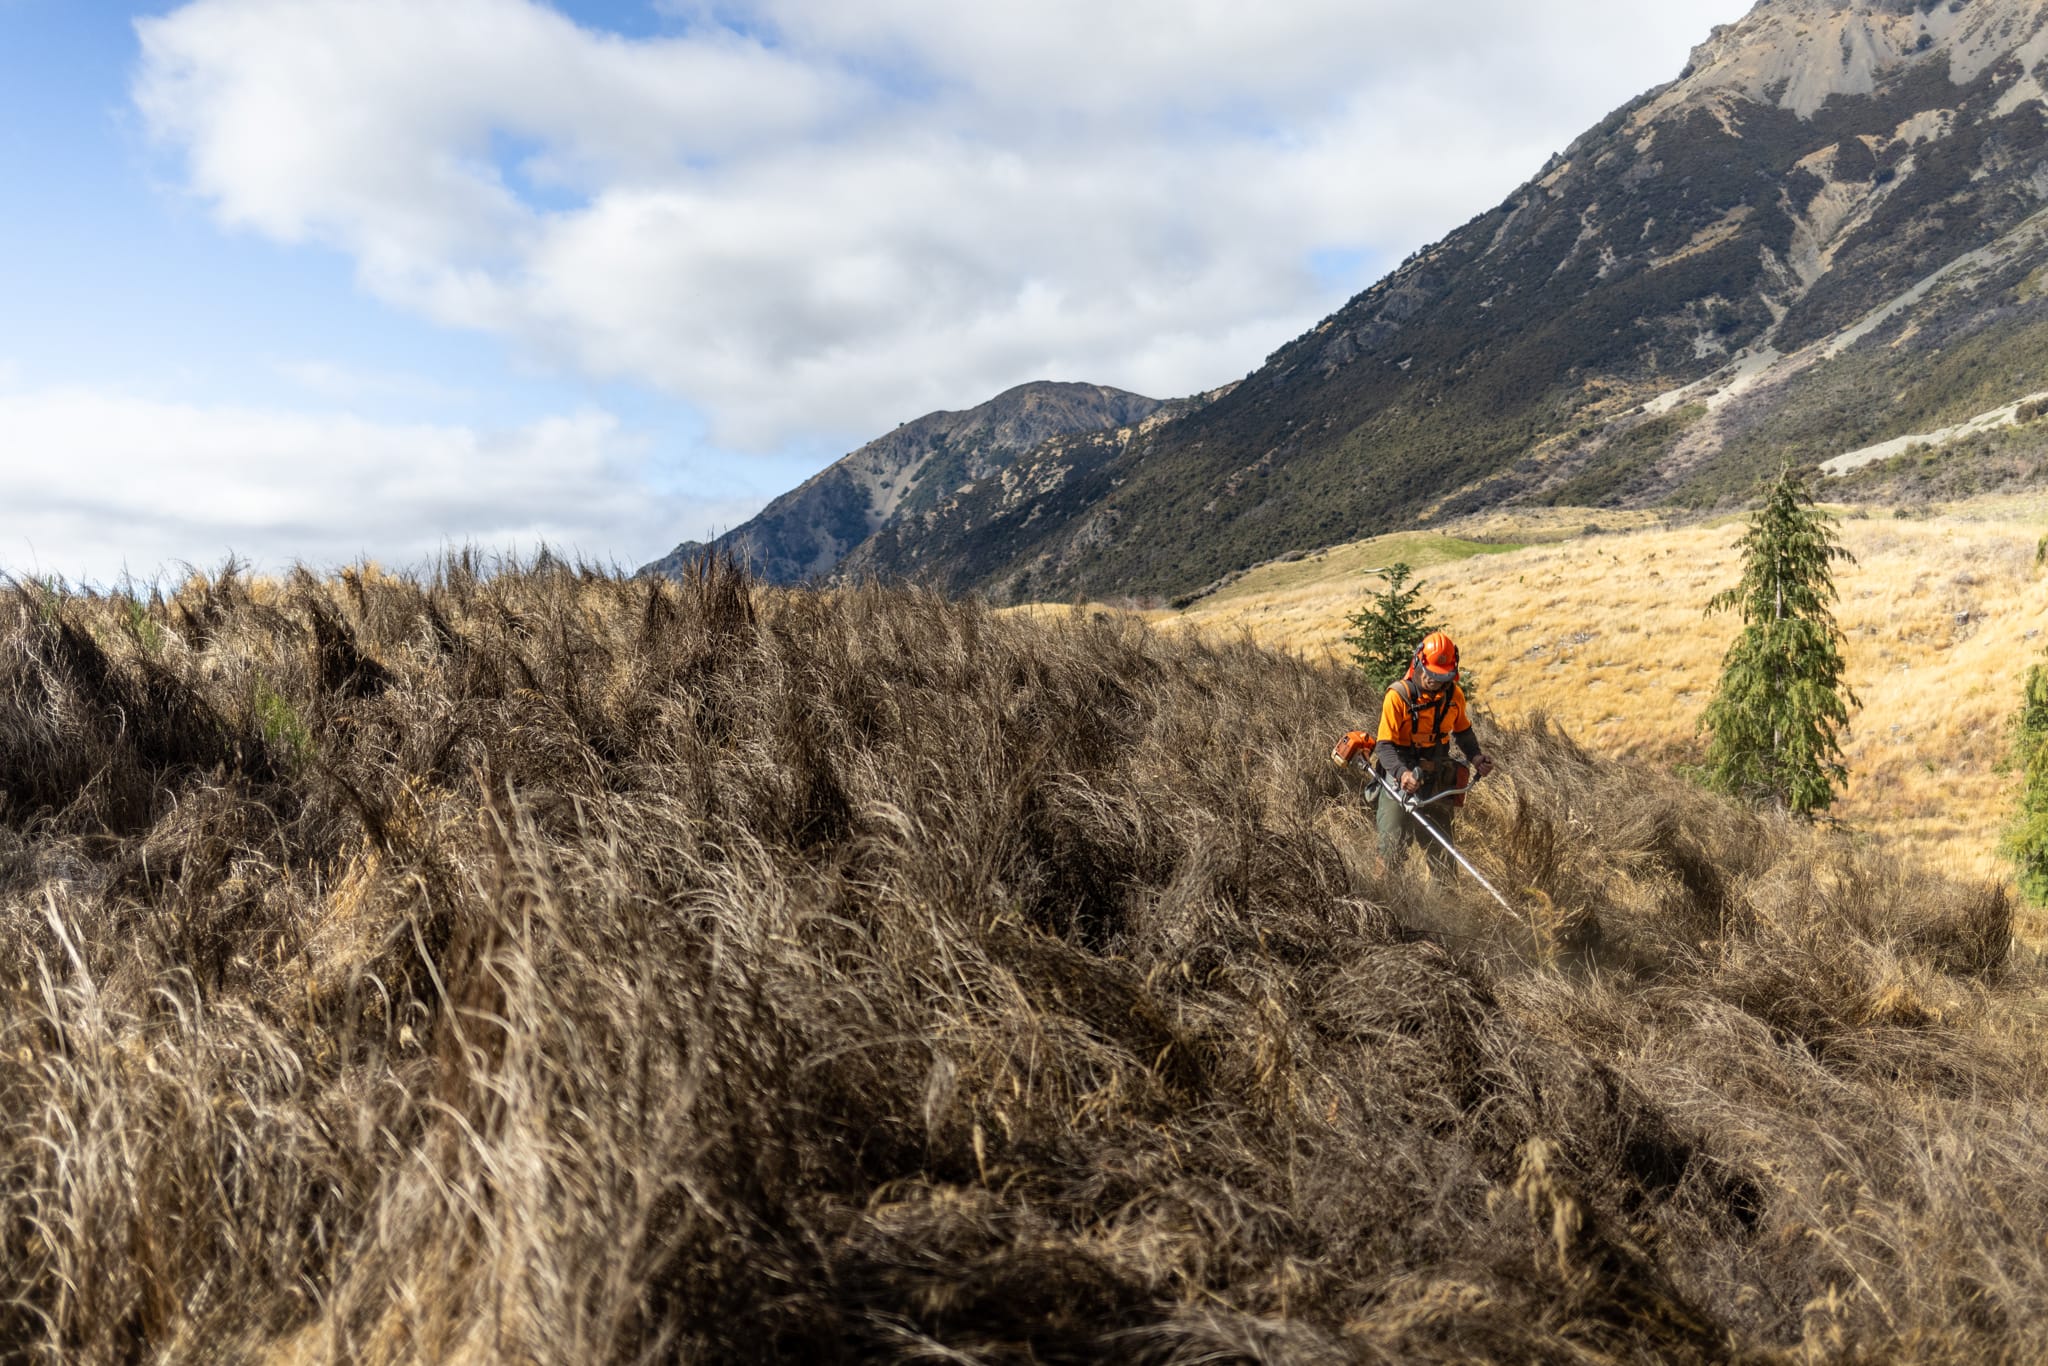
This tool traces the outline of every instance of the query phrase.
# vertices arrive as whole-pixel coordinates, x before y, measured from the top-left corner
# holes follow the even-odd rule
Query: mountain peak
[[[1735,24],[1721,26],[1695,50],[1683,76],[1653,99],[1639,117],[1647,119],[1677,106],[1733,94],[1812,117],[1833,95],[1869,95],[1885,78],[1910,65],[1947,56],[1951,80],[1965,85],[2008,56],[2018,58],[2030,82],[2034,66],[2048,56],[2048,9],[2037,0],[1764,0]]]
[[[775,583],[795,583],[830,573],[849,552],[901,517],[918,514],[949,495],[1001,474],[1018,456],[1058,436],[1115,430],[1141,424],[1161,407],[1159,400],[1098,384],[1040,380],[1017,385],[972,408],[932,412],[906,422],[847,455],[711,545],[737,554],[753,572]],[[705,545],[686,541],[666,556],[642,568],[641,573],[678,573],[703,553]]]

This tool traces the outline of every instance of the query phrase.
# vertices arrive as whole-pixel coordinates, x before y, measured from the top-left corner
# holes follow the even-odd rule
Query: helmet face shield
[[[1448,635],[1440,631],[1431,633],[1416,650],[1413,662],[1413,675],[1421,689],[1433,693],[1442,692],[1456,682],[1459,672],[1459,657],[1456,645]]]

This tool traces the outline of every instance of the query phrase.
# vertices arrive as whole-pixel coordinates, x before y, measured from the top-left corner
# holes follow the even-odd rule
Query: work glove
[[[1484,778],[1494,771],[1495,766],[1494,762],[1489,755],[1482,753],[1472,760],[1472,770],[1474,778]]]

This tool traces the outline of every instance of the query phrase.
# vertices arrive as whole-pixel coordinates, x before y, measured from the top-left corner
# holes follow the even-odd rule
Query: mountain
[[[1082,526],[1080,546],[1104,525],[1085,521],[1122,483],[1122,460],[1137,443],[1228,393],[1229,388],[1161,404],[1138,423],[1110,429],[1062,434],[1015,456],[995,474],[945,491],[927,504],[894,517],[846,555],[839,570],[842,576],[913,580],[953,593],[984,587],[990,565],[1009,570],[1000,595],[1019,601],[1035,595],[1032,566],[1048,559],[1048,547],[1074,543],[1076,525]]]
[[[1871,4],[1866,0],[1769,0],[1698,48],[1684,74],[1606,117],[1501,204],[1423,251],[1292,343],[1217,400],[1136,440],[1095,476],[1100,498],[1018,505],[1008,519],[1034,525],[1028,558],[1004,554],[1005,525],[981,523],[986,547],[959,579],[1002,595],[1182,594],[1255,561],[1503,502],[1711,502],[1740,493],[1789,446],[1812,459],[1985,410],[2048,386],[2048,298],[2041,292],[2039,214],[2048,191],[2048,137],[2039,64],[2048,51],[2048,8],[2033,0]]]
[[[1253,562],[1503,503],[1709,506],[1741,496],[1782,457],[1815,462],[2024,413],[2048,384],[2048,139],[2041,65],[2048,52],[2048,7],[2035,0],[1768,0],[1700,46],[1681,75],[1603,119],[1498,206],[1413,257],[1228,389],[1116,445],[1067,441],[1013,462],[1010,491],[955,494],[861,551],[871,565],[1005,598],[1185,594]]]
[[[792,584],[826,575],[839,568],[849,552],[878,534],[1002,473],[1016,456],[1055,438],[1122,428],[1143,422],[1161,406],[1158,401],[1121,390],[1090,384],[1038,382],[1017,386],[972,409],[927,414],[855,450],[791,492],[772,501],[757,517],[708,543],[686,542],[639,572],[673,575],[709,549],[732,552],[756,575],[773,583]]]
[[[779,579],[826,571],[915,579],[1005,600],[1119,596],[1181,600],[1256,562],[1504,504],[1710,507],[1741,499],[1784,458],[1851,472],[1843,489],[1896,489],[1904,463],[1948,460],[1939,486],[1965,492],[2048,469],[2048,249],[2048,5],[2041,0],[1764,0],[1739,22],[1716,29],[1677,77],[1602,119],[1499,205],[1422,250],[1236,383],[1188,400],[1122,412],[960,462],[918,433],[873,459],[875,470],[908,470],[915,487],[859,472],[866,447],[734,534]],[[2009,433],[2026,458],[1985,460],[1986,433]]]

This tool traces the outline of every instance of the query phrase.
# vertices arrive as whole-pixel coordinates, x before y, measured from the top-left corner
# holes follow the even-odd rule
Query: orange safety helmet
[[[1428,690],[1434,691],[1446,688],[1456,683],[1459,672],[1459,652],[1455,643],[1447,633],[1438,630],[1426,637],[1417,649],[1410,667],[1409,676]]]

